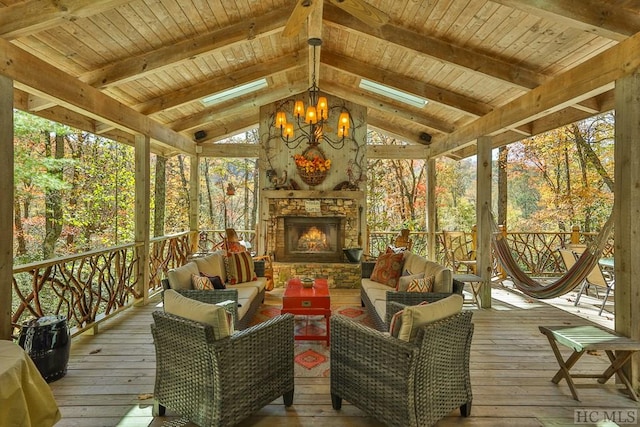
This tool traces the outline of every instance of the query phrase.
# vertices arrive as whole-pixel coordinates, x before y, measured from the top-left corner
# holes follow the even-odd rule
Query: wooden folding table
[[[620,388],[626,388],[632,399],[638,402],[639,398],[622,368],[635,352],[640,350],[640,342],[634,340],[611,331],[591,325],[585,326],[540,326],[539,329],[548,339],[560,368],[552,379],[553,383],[558,384],[563,377],[566,381],[574,399],[579,401],[576,388],[591,385],[585,384],[577,384],[573,383],[573,378],[595,378],[599,384],[604,385],[615,373],[623,384],[615,384]],[[570,370],[586,351],[605,351],[610,361],[610,366],[601,374],[570,374]],[[558,343],[573,349],[573,352],[565,361],[558,347]]]

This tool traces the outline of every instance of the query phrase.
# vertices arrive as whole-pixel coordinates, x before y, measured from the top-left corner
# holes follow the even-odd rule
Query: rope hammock
[[[574,265],[569,268],[567,272],[552,283],[542,284],[527,275],[519,266],[513,257],[512,253],[507,244],[506,238],[501,234],[493,214],[490,212],[492,227],[492,246],[501,264],[512,279],[515,286],[526,295],[540,299],[547,299],[557,297],[567,293],[583,282],[597,264],[613,227],[613,215],[610,216],[599,233],[595,241],[591,242]]]

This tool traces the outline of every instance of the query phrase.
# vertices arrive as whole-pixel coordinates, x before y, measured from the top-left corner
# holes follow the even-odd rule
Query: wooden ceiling
[[[376,26],[357,20],[345,7],[362,5],[363,0],[311,0],[317,11],[289,38],[282,33],[299,0],[0,0],[0,73],[14,80],[14,107],[120,141],[133,142],[135,134],[150,134],[154,150],[168,156],[176,152],[196,153],[196,144],[205,146],[258,125],[259,106],[305,91],[309,84],[309,60],[308,34],[321,36],[319,86],[322,91],[368,107],[368,126],[420,145],[422,132],[432,135],[431,155],[467,156],[475,153],[475,138],[489,134],[498,146],[612,109],[614,79],[635,70],[640,53],[635,35],[640,29],[640,2],[636,0],[431,0],[427,1],[365,0],[389,20]],[[430,102],[421,110],[358,88],[361,77],[427,98]],[[266,76],[268,87],[249,95],[207,108],[200,101],[203,97]],[[205,130],[207,137],[195,144],[194,132]]]

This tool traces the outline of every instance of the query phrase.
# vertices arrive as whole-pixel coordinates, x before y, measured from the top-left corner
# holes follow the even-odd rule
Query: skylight
[[[210,95],[201,99],[201,101],[205,106],[209,106],[224,102],[243,95],[254,92],[267,87],[268,85],[266,79],[264,78],[252,82],[237,86],[233,88]]]
[[[364,79],[361,79],[359,87],[369,91],[415,107],[422,108],[427,104],[428,100],[393,88],[388,86]]]

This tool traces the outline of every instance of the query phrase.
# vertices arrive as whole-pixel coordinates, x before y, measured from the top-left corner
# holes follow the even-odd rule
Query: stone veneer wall
[[[284,287],[288,279],[294,277],[302,277],[306,276],[315,278],[320,277],[327,278],[329,288],[359,288],[361,283],[361,263],[281,263],[273,262],[274,276],[274,286],[279,287]]]

